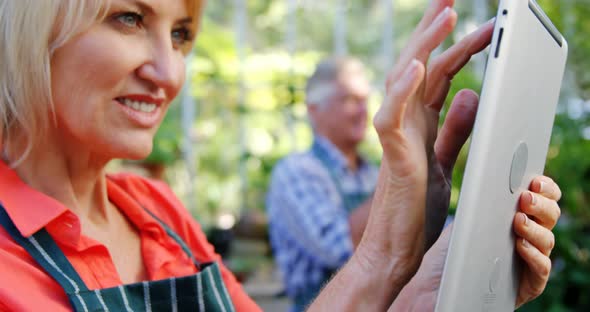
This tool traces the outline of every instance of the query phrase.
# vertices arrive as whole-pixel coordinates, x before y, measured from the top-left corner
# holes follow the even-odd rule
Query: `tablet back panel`
[[[527,189],[532,179],[543,171],[567,56],[567,44],[536,4],[527,0],[507,0],[500,3],[479,106],[459,199],[455,222],[438,297],[436,311],[512,311],[516,300],[520,261],[515,251],[515,240],[512,225],[520,194]]]

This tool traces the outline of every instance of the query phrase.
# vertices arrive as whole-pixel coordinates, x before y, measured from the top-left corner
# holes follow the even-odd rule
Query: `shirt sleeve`
[[[158,189],[158,192],[166,198],[175,208],[175,213],[179,215],[180,220],[175,220],[174,224],[178,227],[174,229],[185,241],[193,253],[196,259],[201,262],[217,262],[220,268],[223,280],[236,311],[240,311],[255,312],[262,311],[258,306],[246,293],[231,271],[223,264],[221,256],[214,251],[214,247],[208,242],[206,236],[201,227],[168,186],[164,183],[153,181],[148,181],[152,186]]]
[[[8,309],[5,304],[1,301],[0,302],[0,312],[7,312],[12,311]]]
[[[294,161],[288,159],[278,164],[271,181],[271,185],[267,199],[267,205],[271,227],[275,228],[274,235],[285,235],[290,237],[303,253],[311,257],[326,267],[337,268],[343,265],[353,253],[353,246],[350,234],[348,215],[344,209],[342,199],[330,176],[322,167],[308,162]]]

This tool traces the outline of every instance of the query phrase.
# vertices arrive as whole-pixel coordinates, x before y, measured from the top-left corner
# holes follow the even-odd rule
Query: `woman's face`
[[[190,23],[184,0],[112,0],[106,18],[72,39],[55,52],[51,60],[52,90],[57,120],[56,133],[61,143],[108,158],[124,158],[137,159],[146,157],[151,151],[153,137],[165,114],[170,103],[178,93],[184,81],[185,71],[182,48],[191,42]]]

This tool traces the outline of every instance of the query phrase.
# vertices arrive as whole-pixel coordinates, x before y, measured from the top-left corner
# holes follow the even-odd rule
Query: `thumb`
[[[402,311],[415,311],[419,312],[434,311],[445,262],[450,236],[452,230],[450,224],[443,232],[437,241],[430,250],[426,253],[417,273],[402,290],[387,312]]]
[[[425,288],[433,290],[437,292],[441,281],[443,271],[452,231],[452,223],[444,229],[444,230],[433,246],[428,251],[425,255],[422,263],[416,275],[419,280],[425,281]]]
[[[446,177],[450,177],[459,152],[471,133],[476,116],[477,109],[479,101],[478,95],[474,91],[465,89],[461,91],[456,95],[448,112],[435,144],[435,154],[444,172]]]

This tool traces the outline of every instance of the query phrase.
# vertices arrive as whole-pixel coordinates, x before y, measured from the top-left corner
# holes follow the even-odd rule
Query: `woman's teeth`
[[[149,113],[153,112],[157,107],[157,105],[155,104],[137,101],[135,101],[128,99],[122,99],[122,103],[126,106],[138,111]]]

